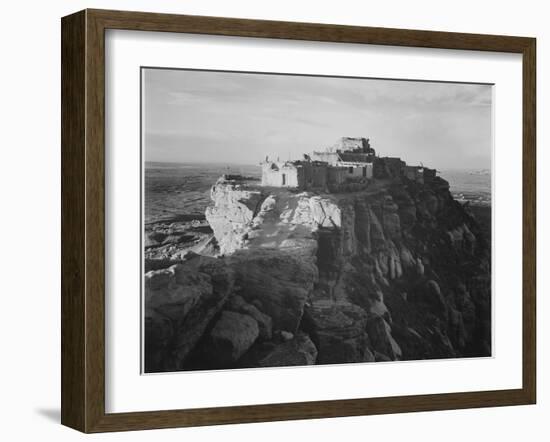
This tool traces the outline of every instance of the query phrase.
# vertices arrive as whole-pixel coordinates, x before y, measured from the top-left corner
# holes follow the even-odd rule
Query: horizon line
[[[146,160],[142,163],[147,166],[149,164],[154,163],[163,164],[186,165],[216,165],[239,166],[260,166],[261,159],[258,163],[241,163],[218,161],[206,162],[208,161],[166,161],[150,160]],[[492,166],[490,165],[487,167],[462,167],[464,168],[456,167],[435,167],[436,170],[452,171],[455,170],[470,170],[468,171],[477,170],[488,170],[492,172]],[[296,161],[291,159],[290,161]],[[429,167],[428,165],[423,167]]]

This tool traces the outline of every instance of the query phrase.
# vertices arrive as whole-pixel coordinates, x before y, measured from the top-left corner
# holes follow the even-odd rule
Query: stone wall
[[[302,162],[298,167],[302,169],[302,172],[304,176],[303,187],[305,189],[323,189],[327,187],[328,173],[328,164],[320,162]]]
[[[312,155],[313,160],[326,162],[330,164],[334,164],[335,163],[339,160],[339,156],[337,152],[335,151],[314,151]]]
[[[299,173],[298,167],[289,162],[268,162],[262,164],[262,186],[284,187],[289,188],[298,188],[303,186],[303,174]]]
[[[367,163],[359,165],[355,164],[351,164],[341,163],[343,164],[339,167],[345,169],[345,178],[353,180],[362,179],[371,179],[373,176],[373,167],[372,163]]]
[[[293,162],[270,162],[262,164],[262,186],[280,187],[287,188],[295,188],[304,190],[313,189],[325,189],[327,185],[327,174],[328,164],[323,162],[299,161]]]
[[[330,186],[339,185],[343,184],[346,180],[347,172],[348,172],[346,168],[336,167],[331,167],[329,168],[328,169],[328,182]]]

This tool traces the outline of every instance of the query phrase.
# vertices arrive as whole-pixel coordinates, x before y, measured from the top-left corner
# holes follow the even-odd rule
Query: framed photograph
[[[536,401],[535,290],[536,273],[535,44],[534,38],[98,10],[87,10],[62,18],[62,423],[83,433],[529,404]]]

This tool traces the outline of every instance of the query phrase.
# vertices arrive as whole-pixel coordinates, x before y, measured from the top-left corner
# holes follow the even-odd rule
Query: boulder
[[[410,294],[410,300],[416,303],[427,313],[433,314],[442,319],[447,320],[448,312],[449,307],[445,297],[442,292],[438,282],[434,280],[428,280],[424,283],[419,285],[412,290]]]
[[[269,340],[272,336],[272,322],[271,317],[261,312],[259,308],[252,304],[247,303],[241,296],[237,295],[232,297],[225,308],[228,310],[248,315],[255,319],[258,324],[259,330],[259,338],[263,340]]]
[[[400,250],[400,259],[403,269],[414,269],[417,265],[416,261],[411,252],[407,247],[403,246],[402,246]]]
[[[476,327],[477,315],[476,306],[472,300],[472,297],[470,293],[466,288],[464,284],[459,284],[455,292],[455,302],[457,310],[459,311],[462,319],[464,329],[465,341],[468,341],[472,339]],[[478,296],[476,300],[481,299]],[[488,309],[489,313],[490,309]]]
[[[465,347],[467,338],[464,325],[462,314],[455,309],[450,307],[449,312],[449,324],[448,331],[449,337],[452,342],[454,347],[463,350]]]
[[[173,325],[172,321],[167,317],[152,309],[146,308],[144,316],[144,339],[145,353],[144,351],[145,372],[147,373],[163,371],[170,368],[169,357],[170,350],[169,346],[174,334]]]
[[[447,305],[444,297],[441,291],[439,284],[434,280],[428,280],[426,283],[425,288],[423,292],[423,301],[430,305],[437,312],[443,314],[447,311]]]
[[[362,363],[363,362],[375,362],[376,360],[375,355],[373,351],[367,347],[366,346],[365,351]]]
[[[459,226],[447,232],[448,238],[453,248],[458,252],[464,252],[468,254],[474,254],[476,247],[476,238],[470,230],[466,223],[464,223]]]
[[[236,252],[229,259],[230,264],[235,271],[237,283],[241,287],[240,294],[247,303],[254,304],[258,299],[262,306],[261,311],[272,319],[272,329],[285,330],[295,333],[301,320],[305,303],[318,277],[318,270],[315,264],[313,256],[302,256],[303,250],[295,253],[291,251],[285,252],[279,249],[250,249]]]
[[[384,354],[377,351],[375,351],[374,354],[375,362],[391,362],[392,360],[391,358]]]
[[[224,310],[208,336],[207,341],[202,347],[202,351],[207,359],[216,364],[222,366],[229,366],[234,363],[243,356],[245,352],[249,349],[259,336],[259,328],[257,322],[250,316],[226,310]]]
[[[309,222],[312,226],[319,227],[331,228],[335,227],[339,228],[342,224],[342,214],[338,205],[327,196],[322,197],[320,196],[314,196],[307,198],[307,200],[309,207]]]
[[[393,201],[392,196],[387,196],[384,201],[382,209],[382,222],[383,228],[385,233],[389,238],[396,239],[401,237],[401,229],[400,218],[398,212],[398,206]]]
[[[266,355],[256,362],[255,366],[264,367],[289,366],[312,365],[316,363],[317,355],[317,349],[309,336],[301,332],[291,339],[276,346]]]
[[[441,326],[437,326],[432,329],[432,343],[434,343],[436,348],[436,357],[452,357],[456,356],[456,352],[448,336],[445,331],[441,330]]]
[[[418,206],[424,212],[425,216],[432,216],[436,214],[439,209],[439,201],[436,195],[431,191],[424,190],[419,194],[420,200]]]
[[[393,280],[402,277],[403,271],[399,252],[393,242],[390,239],[387,243],[386,248],[380,251],[377,258],[379,268],[383,277],[389,280]]]
[[[401,358],[402,354],[401,348],[394,339],[391,333],[391,326],[380,316],[374,314],[369,316],[367,323],[368,336],[371,344],[375,351],[386,356],[392,360],[397,360]]]
[[[371,355],[367,353],[368,338],[366,333],[367,313],[358,306],[345,301],[317,300],[307,307],[304,316],[304,327],[309,333],[318,350],[317,364],[324,364],[360,362],[371,359]]]
[[[405,230],[409,229],[414,226],[417,220],[417,211],[414,202],[409,195],[404,192],[404,195],[400,195],[398,203],[399,207],[398,212],[400,220],[401,229]]]
[[[232,271],[222,261],[212,258],[201,257],[181,264],[174,265],[166,269],[148,272],[145,276],[144,292],[145,302],[145,341],[146,353],[153,352],[158,355],[161,347],[164,360],[159,362],[157,355],[149,360],[157,362],[149,367],[154,370],[162,366],[164,370],[175,370],[182,369],[186,358],[202,336],[210,322],[221,309],[232,291],[234,279]],[[160,322],[164,323],[166,320],[170,321],[171,336],[169,349],[159,343],[164,341],[156,339]]]
[[[279,333],[280,337],[283,341],[289,341],[293,339],[294,338],[294,334],[290,332],[283,330],[282,329]]]
[[[423,263],[421,259],[419,258],[417,258],[416,265],[416,272],[418,276],[424,276],[425,268]]]
[[[165,269],[148,272],[145,276],[145,300],[148,307],[156,310],[174,321],[178,321],[185,317],[191,308],[201,298],[205,299],[213,295],[213,290],[212,281],[210,275],[186,268],[181,264],[177,264]],[[176,270],[180,276],[176,280]]]
[[[369,209],[369,218],[368,216],[370,227],[369,231],[370,233],[370,243],[373,250],[378,250],[386,246],[386,239],[382,225],[374,211],[371,209]]]
[[[153,232],[146,232],[144,236],[144,239],[143,244],[145,248],[150,247],[158,246],[160,244],[165,240],[166,236],[165,234],[158,232]]]
[[[395,340],[399,342],[399,347],[401,350],[401,360],[424,359],[428,357],[432,352],[430,341],[430,334],[425,332],[428,339],[424,337],[412,327],[411,327],[406,323],[398,323],[394,322],[391,326],[391,335]]]
[[[355,224],[354,228],[355,232],[355,236],[358,242],[366,253],[370,253],[371,249],[371,224],[369,220],[370,218],[370,211],[368,203],[364,199],[360,199],[355,202],[355,218],[354,216]]]

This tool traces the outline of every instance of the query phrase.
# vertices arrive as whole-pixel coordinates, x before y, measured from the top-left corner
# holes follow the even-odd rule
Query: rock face
[[[271,249],[262,249],[252,251],[244,250],[236,253],[227,260],[235,273],[237,283],[240,288],[239,294],[249,303],[256,305],[259,310],[271,318],[273,329],[288,331],[294,333],[298,329],[306,301],[313,288],[318,276],[317,269],[314,263],[314,256],[305,257],[300,255]]]
[[[145,372],[165,371],[181,369],[186,358],[204,334],[209,323],[221,309],[232,292],[234,279],[231,269],[222,262],[213,258],[193,257],[190,261],[172,266],[166,269],[148,272],[145,276]]]
[[[206,218],[211,227],[218,242],[222,254],[229,254],[241,248],[245,242],[248,229],[259,208],[263,198],[260,191],[243,188],[242,184],[227,182],[221,179],[212,187],[211,196],[216,204],[206,209]]]
[[[213,231],[218,249],[218,259],[186,255],[182,263],[146,274],[146,360],[153,371],[169,368],[180,370],[203,368],[252,367],[384,361],[491,355],[491,334],[490,251],[489,241],[472,215],[451,197],[447,183],[440,178],[421,184],[404,179],[376,180],[368,189],[342,194],[324,194],[248,186],[238,182],[220,179],[211,190],[212,204],[205,216]],[[165,241],[160,237],[151,237],[150,241]]]
[[[145,272],[167,268],[172,265],[185,261],[185,256],[189,253],[198,253],[202,255],[213,256],[216,252],[216,243],[212,231],[203,214],[196,213],[187,215],[176,216],[168,219],[154,221],[146,224],[143,239]]]
[[[231,300],[226,307],[228,310],[248,315],[249,316],[256,320],[259,330],[259,338],[263,340],[270,340],[272,337],[272,318],[266,314],[261,312],[257,307],[244,301],[243,297],[236,295]]]
[[[258,359],[255,365],[259,367],[292,366],[311,365],[316,364],[318,351],[316,347],[308,335],[300,332],[293,338],[276,346],[264,356]]]
[[[328,364],[352,362],[365,362],[372,359],[368,345],[368,339],[366,327],[367,323],[367,313],[360,307],[345,301],[317,300],[308,307],[304,320],[305,327],[309,332],[318,349],[318,364]]]
[[[380,316],[374,315],[369,318],[367,328],[372,347],[376,353],[384,355],[390,360],[396,360],[401,359],[402,355],[401,349],[393,337],[391,332],[391,328],[387,322]]]
[[[223,311],[220,318],[211,331],[204,348],[205,353],[211,361],[220,366],[230,366],[240,358],[252,345],[259,336],[259,330],[258,323],[250,316],[230,311]]]

